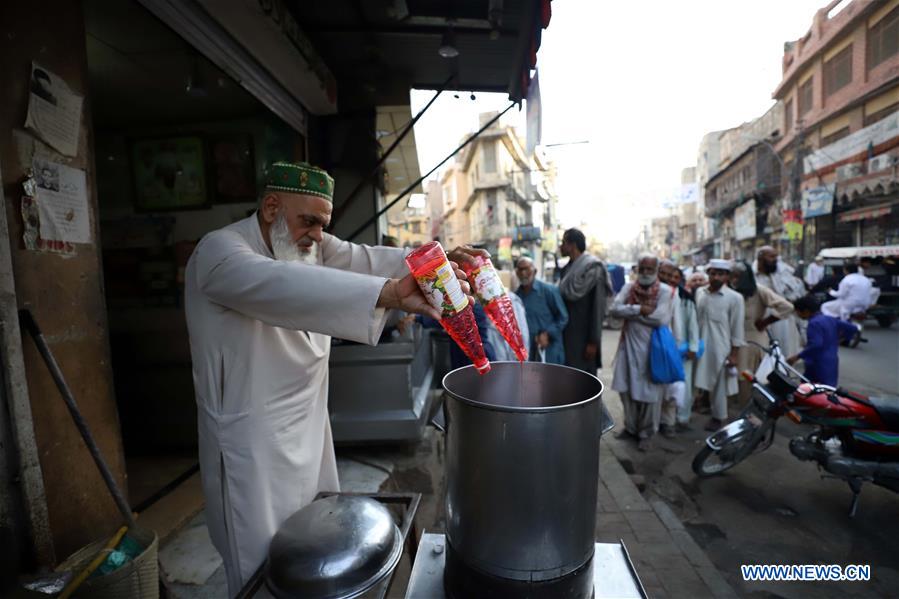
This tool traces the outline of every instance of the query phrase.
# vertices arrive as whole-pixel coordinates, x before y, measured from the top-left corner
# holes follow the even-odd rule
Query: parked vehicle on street
[[[853,494],[849,515],[853,518],[857,509],[862,483],[869,482],[899,493],[899,396],[868,397],[843,389],[814,383],[787,364],[776,341],[772,339],[768,348],[762,348],[774,364],[765,384],[749,372],[744,372],[743,377],[752,382],[753,390],[749,401],[737,419],[712,434],[693,460],[692,469],[701,478],[723,473],[749,457],[770,447],[773,442],[777,420],[784,415],[798,423],[809,424],[815,427],[807,435],[791,439],[790,452],[801,460],[815,461],[828,477],[838,478],[847,482]]]
[[[828,289],[836,288],[843,275],[842,268],[845,261],[866,262],[864,275],[874,280],[877,296],[872,306],[865,312],[853,315],[852,320],[860,324],[869,318],[876,320],[880,327],[888,328],[899,319],[899,245],[886,246],[841,247],[821,249],[817,257],[822,258],[825,271],[823,280],[811,290],[822,301],[829,300]]]

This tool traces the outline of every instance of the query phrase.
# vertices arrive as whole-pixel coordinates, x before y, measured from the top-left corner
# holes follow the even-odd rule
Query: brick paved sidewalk
[[[650,598],[731,598],[737,595],[667,505],[660,501],[647,501],[618,461],[610,444],[602,441],[600,455],[600,479],[596,538],[598,542],[624,542]]]

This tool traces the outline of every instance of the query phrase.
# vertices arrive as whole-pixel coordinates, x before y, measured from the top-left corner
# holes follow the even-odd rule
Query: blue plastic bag
[[[652,381],[657,384],[668,384],[679,381],[683,381],[685,378],[681,355],[671,330],[668,326],[661,326],[654,329],[651,337],[650,352],[650,368]]]

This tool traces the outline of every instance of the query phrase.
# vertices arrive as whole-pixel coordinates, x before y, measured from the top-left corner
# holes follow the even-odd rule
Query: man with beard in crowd
[[[792,303],[807,293],[804,282],[794,275],[794,270],[780,259],[777,250],[770,246],[763,246],[757,250],[757,259],[753,266],[754,275],[758,285],[769,289],[779,296]],[[778,341],[784,354],[788,356],[793,355],[798,352],[801,346],[801,338],[799,324],[795,316],[791,315],[783,319],[776,321],[769,329],[773,338]],[[771,310],[766,316],[773,314]]]
[[[206,519],[212,541],[223,558],[230,596],[235,596],[264,560],[273,535],[286,518],[312,501],[319,491],[338,491],[337,469],[327,410],[328,364],[331,336],[371,344],[378,342],[389,308],[440,318],[441,313],[430,305],[405,267],[403,249],[361,246],[340,240],[324,232],[331,218],[334,181],[324,170],[309,165],[279,162],[272,165],[257,211],[248,218],[206,235],[198,244],[186,268],[185,297],[198,415],[200,468],[206,504]],[[451,253],[454,260],[470,260],[470,254],[489,255],[482,250],[459,250]],[[456,268],[456,277],[464,279],[462,271]],[[471,291],[463,280],[463,292]]]
[[[586,252],[586,238],[580,230],[572,228],[564,232],[560,249],[563,256],[569,257],[569,261],[563,270],[559,289],[564,300],[570,321],[563,332],[566,364],[594,375],[601,366],[601,338],[607,306],[608,297],[612,292],[611,282],[605,266],[602,261]]]
[[[651,338],[654,329],[671,322],[674,296],[673,289],[659,280],[658,275],[659,260],[654,256],[645,253],[639,257],[637,282],[627,283],[618,294],[610,311],[611,316],[625,320],[615,360],[612,389],[620,394],[625,416],[625,428],[622,434],[638,439],[638,450],[645,452],[651,448],[651,441],[654,431],[654,413],[656,404],[662,400],[666,386],[652,382],[649,360]]]
[[[565,354],[562,338],[562,333],[568,321],[568,312],[556,286],[544,282],[536,278],[536,269],[532,259],[528,257],[521,257],[516,263],[516,271],[520,284],[515,294],[522,300],[525,311],[527,328],[530,332],[529,355],[531,361],[541,361],[554,364],[565,364]]]

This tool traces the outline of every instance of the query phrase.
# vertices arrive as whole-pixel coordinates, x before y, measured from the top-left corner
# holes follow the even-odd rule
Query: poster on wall
[[[212,166],[211,180],[214,191],[214,198],[216,203],[252,202],[256,200],[256,186],[255,167],[252,136],[248,134],[232,134],[230,135],[218,135],[209,137],[209,143]]]
[[[131,160],[135,209],[143,212],[194,209],[207,207],[209,197],[206,176],[205,147],[202,138],[193,136],[146,139],[131,142]]]
[[[74,93],[64,81],[52,72],[32,61],[31,77],[29,84],[30,92],[25,127],[56,150],[69,157],[76,157],[80,133],[83,96]]]
[[[72,255],[75,251],[74,244],[91,243],[90,216],[85,171],[69,167],[55,162],[36,158],[32,165],[32,176],[25,182],[21,208],[25,227],[23,238],[27,250],[46,251]]]
[[[801,210],[785,209],[783,212],[783,239],[791,241],[801,241],[803,237],[803,222]]]

